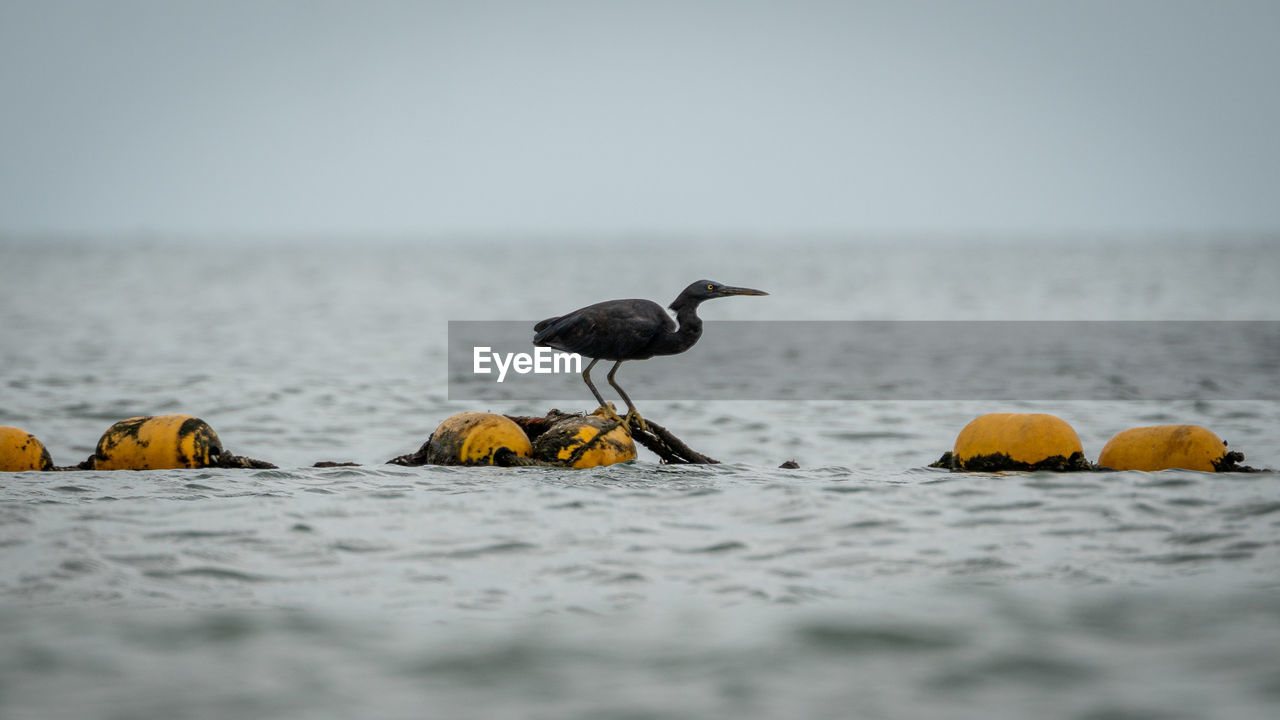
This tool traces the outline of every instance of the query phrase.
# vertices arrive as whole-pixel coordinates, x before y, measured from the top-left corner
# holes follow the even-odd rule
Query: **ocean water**
[[[447,400],[446,333],[448,320],[535,320],[609,297],[650,297],[664,303],[701,276],[770,291],[769,298],[731,298],[703,306],[706,320],[1280,320],[1280,245],[1268,241],[808,242],[802,244],[636,238],[590,241],[543,238],[417,242],[3,242],[0,256],[0,424],[21,426],[42,438],[59,466],[82,461],[111,422],[134,415],[185,412],[207,419],[230,451],[279,464],[280,470],[28,473],[0,476],[0,718],[500,718],[851,717],[1274,718],[1280,710],[1280,486],[1272,473],[953,474],[928,468],[975,414],[1005,410],[1052,412],[1074,424],[1091,459],[1114,432],[1137,425],[1184,422],[1210,426],[1256,467],[1280,468],[1280,402],[1222,399],[1207,387],[1172,401],[646,401],[643,387],[627,387],[644,411],[724,466],[663,466],[645,452],[637,463],[583,471],[385,466],[386,459],[415,450],[444,416],[467,409],[522,414],[589,409],[590,394],[481,407]],[[310,468],[319,460],[360,462],[360,467]]]

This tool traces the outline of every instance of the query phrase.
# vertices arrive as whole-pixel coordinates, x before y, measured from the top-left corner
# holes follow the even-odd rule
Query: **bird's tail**
[[[534,338],[533,342],[536,346],[550,333],[542,332],[547,330],[556,322],[562,318],[559,316],[545,319],[535,324],[534,329],[536,334]]]

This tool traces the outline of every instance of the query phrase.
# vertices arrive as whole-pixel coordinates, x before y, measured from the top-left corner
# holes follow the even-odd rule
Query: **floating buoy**
[[[10,426],[0,426],[0,471],[7,472],[41,471],[53,469],[53,463],[47,449],[33,434],[19,428]]]
[[[1203,427],[1192,425],[1163,425],[1133,428],[1118,433],[1107,442],[1100,454],[1098,464],[1116,470],[1132,470],[1151,471],[1169,469],[1183,469],[1210,472],[1219,470],[1227,454],[1227,444],[1213,432]]]
[[[571,417],[558,421],[537,437],[533,447],[534,459],[581,469],[630,461],[637,458],[636,446],[626,425],[595,415]]]
[[[173,414],[169,415],[134,417],[115,423],[103,434],[91,459],[94,470],[139,470],[207,467],[216,462],[222,453],[221,442],[210,426],[201,419],[188,415]]]
[[[979,416],[966,425],[957,436],[950,460],[952,469],[976,471],[1006,470],[1071,469],[1088,469],[1079,437],[1070,425],[1056,416],[1038,413],[990,413]]]
[[[493,465],[496,453],[504,448],[517,457],[529,458],[532,454],[532,445],[527,435],[515,422],[502,415],[478,412],[465,412],[446,418],[436,429],[427,443],[426,463],[440,465]]]

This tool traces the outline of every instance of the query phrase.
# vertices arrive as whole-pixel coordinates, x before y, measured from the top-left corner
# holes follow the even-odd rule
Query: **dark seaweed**
[[[962,463],[956,459],[951,451],[947,451],[935,462],[928,467],[947,469],[953,472],[1043,471],[1058,472],[1086,472],[1109,471],[1088,461],[1081,452],[1076,452],[1067,457],[1055,455],[1035,463],[1029,463],[1013,460],[1005,453],[975,456]]]

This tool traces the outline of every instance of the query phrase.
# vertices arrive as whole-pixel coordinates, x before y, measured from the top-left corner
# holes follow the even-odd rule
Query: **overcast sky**
[[[871,2],[511,2],[0,0],[0,233],[298,235],[498,233],[928,233],[1276,233],[1280,222],[1280,2],[1143,0]]]

